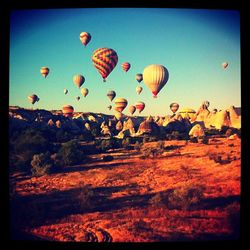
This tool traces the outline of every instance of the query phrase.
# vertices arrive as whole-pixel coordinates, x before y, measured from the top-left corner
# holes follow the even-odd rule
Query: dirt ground
[[[208,144],[194,143],[183,141],[165,141],[165,152],[156,158],[142,158],[140,153],[134,150],[114,150],[107,153],[114,157],[114,161],[106,162],[102,160],[102,154],[92,155],[89,163],[65,168],[59,173],[37,177],[26,176],[19,172],[11,176],[11,181],[15,181],[17,198],[12,206],[12,223],[13,231],[17,228],[28,235],[39,239],[57,241],[114,242],[142,242],[229,239],[238,238],[241,176],[241,142],[239,138],[232,140],[225,138],[210,138]],[[153,197],[161,196],[165,197],[174,190],[178,190],[183,187],[194,187],[197,186],[202,187],[203,197],[197,202],[188,208],[171,208],[157,201],[152,203]],[[143,146],[147,147],[155,146],[155,141]],[[220,161],[213,160],[219,155]],[[85,197],[91,194],[90,199]]]

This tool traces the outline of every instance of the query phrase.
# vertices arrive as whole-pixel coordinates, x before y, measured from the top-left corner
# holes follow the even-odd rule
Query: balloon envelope
[[[135,77],[138,82],[140,83],[143,79],[143,75],[141,74],[136,74],[136,77]]]
[[[130,106],[129,106],[128,110],[131,115],[134,115],[132,114],[136,111],[136,107],[132,105]]]
[[[85,47],[88,43],[89,43],[91,39],[91,35],[87,32],[81,32],[80,35],[80,40]]]
[[[112,106],[110,105],[107,107],[110,111],[112,108]]]
[[[50,71],[48,67],[41,67],[40,72],[45,79],[49,73],[49,71]]]
[[[145,106],[145,103],[143,102],[137,102],[135,105],[136,108],[139,112],[140,113],[144,110]]]
[[[94,65],[102,77],[104,82],[106,81],[106,79],[115,67],[118,61],[118,56],[116,52],[112,49],[108,48],[100,48],[96,50],[95,50],[92,56],[92,61]]]
[[[222,66],[225,70],[228,66],[228,62],[223,62],[222,65]]]
[[[169,78],[169,74],[167,69],[162,65],[153,64],[146,67],[143,72],[143,80],[145,84],[150,90],[153,94],[153,97],[157,97],[157,95],[167,82]]]
[[[87,88],[82,88],[81,91],[82,95],[85,97],[88,95],[89,91]]]
[[[108,92],[107,95],[111,102],[115,97],[116,95],[116,92],[112,90]]]
[[[137,86],[136,89],[137,94],[140,94],[142,92],[143,88],[141,86]]]
[[[64,105],[62,108],[63,115],[66,117],[72,117],[73,116],[74,108],[70,105]]]
[[[125,98],[117,98],[115,101],[115,110],[119,112],[122,112],[126,107],[128,102],[127,101]]]
[[[80,88],[85,81],[85,79],[82,75],[78,74],[78,75],[73,76],[73,81],[78,88]]]
[[[131,63],[126,62],[122,63],[122,65],[121,65],[123,70],[126,72],[130,69],[131,65],[129,64]]]
[[[64,94],[67,94],[68,92],[68,90],[66,89],[64,89]]]
[[[31,94],[33,95],[28,96],[28,99],[33,105],[34,103],[39,101],[39,97],[35,94]]]
[[[174,113],[179,109],[179,104],[177,103],[171,103],[170,106],[171,111]]]

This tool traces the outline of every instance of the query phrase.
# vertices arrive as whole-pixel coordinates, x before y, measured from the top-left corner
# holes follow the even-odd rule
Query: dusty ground
[[[106,162],[101,160],[102,155],[93,155],[91,163],[65,168],[63,172],[41,177],[32,177],[15,174],[11,179],[16,181],[16,192],[19,198],[15,202],[13,206],[13,226],[21,227],[22,231],[45,240],[68,241],[144,242],[161,241],[190,240],[225,239],[237,237],[237,214],[239,210],[241,160],[240,139],[230,140],[226,138],[210,138],[208,145],[188,142],[187,146],[185,141],[165,141],[165,153],[156,159],[142,159],[140,154],[134,150],[126,151],[117,150],[109,153],[114,156],[114,161]],[[150,204],[150,199],[157,194],[166,194],[172,190],[185,186],[193,186],[197,184],[204,187],[202,200],[188,210],[184,209],[170,209],[165,205]],[[82,199],[86,185],[92,192],[91,200],[87,202]],[[217,163],[208,155],[219,154],[223,157],[221,163]],[[145,144],[145,146],[154,146],[154,142]]]

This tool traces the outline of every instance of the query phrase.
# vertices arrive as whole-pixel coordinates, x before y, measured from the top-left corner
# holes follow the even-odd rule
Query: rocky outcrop
[[[145,134],[154,135],[158,135],[160,131],[159,127],[156,122],[155,123],[152,117],[150,117],[148,118],[140,124],[139,128],[136,134],[139,135]]]
[[[203,137],[205,134],[204,128],[199,124],[197,124],[193,126],[189,132],[189,136],[194,137]]]

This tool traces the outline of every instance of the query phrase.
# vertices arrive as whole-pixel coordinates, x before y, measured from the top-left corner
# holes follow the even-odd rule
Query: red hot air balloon
[[[74,109],[71,105],[65,105],[64,107],[63,105],[62,111],[64,116],[67,117],[73,117]]]
[[[137,102],[135,105],[136,108],[139,112],[140,113],[144,110],[145,106],[145,103],[143,102]]]
[[[91,39],[91,35],[87,32],[81,32],[80,35],[80,39],[81,43],[85,46],[89,43]]]
[[[118,61],[118,56],[116,52],[112,49],[108,48],[100,48],[96,50],[95,50],[92,56],[92,61],[94,65],[102,77],[104,82],[106,81],[106,79],[115,67]]]
[[[129,64],[131,63],[126,62],[122,63],[122,65],[121,65],[123,70],[126,72],[130,69],[131,65]]]

